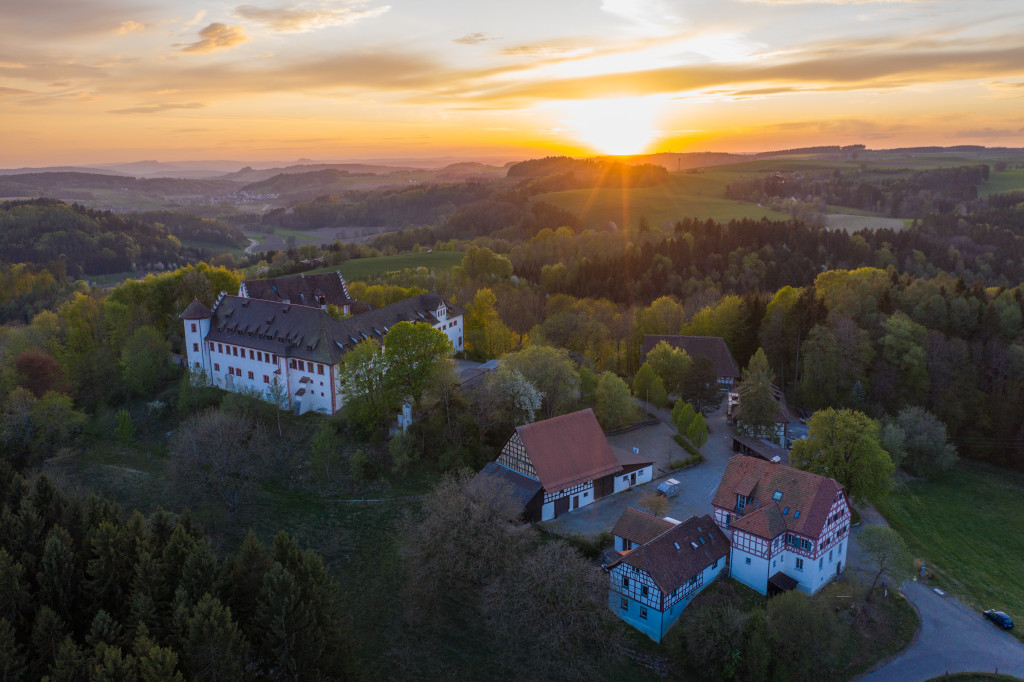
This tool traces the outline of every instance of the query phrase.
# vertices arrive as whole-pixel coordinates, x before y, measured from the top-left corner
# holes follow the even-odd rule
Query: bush
[[[694,447],[692,443],[684,437],[678,434],[673,436],[673,438],[677,444],[678,444],[682,447],[693,456],[700,456],[699,451]]]
[[[704,457],[699,454],[683,459],[678,459],[670,461],[670,469],[678,469],[683,468],[700,463],[700,462],[704,461]]]

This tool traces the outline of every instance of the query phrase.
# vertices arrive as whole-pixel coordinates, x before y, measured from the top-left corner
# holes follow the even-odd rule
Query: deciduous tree
[[[899,533],[888,526],[880,525],[871,525],[863,529],[857,539],[859,548],[876,570],[871,586],[867,590],[865,598],[869,601],[874,590],[883,573],[888,573],[898,585],[912,573],[912,557],[903,539]]]

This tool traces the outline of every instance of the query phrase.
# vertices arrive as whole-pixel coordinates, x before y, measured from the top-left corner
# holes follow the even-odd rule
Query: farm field
[[[461,263],[465,252],[435,251],[402,254],[350,260],[338,266],[326,266],[309,271],[305,274],[340,271],[345,278],[350,281],[366,279],[409,268],[425,267],[437,271],[449,269]]]
[[[915,556],[927,562],[927,570],[935,573],[937,584],[979,609],[992,608],[1005,611],[1018,623],[1024,620],[1024,582],[1020,580],[1019,562],[1024,553],[1024,475],[978,463],[963,462],[954,471],[930,481],[920,480],[905,481],[898,489],[876,504],[891,526],[901,533]],[[1019,627],[1013,633],[1022,637]]]

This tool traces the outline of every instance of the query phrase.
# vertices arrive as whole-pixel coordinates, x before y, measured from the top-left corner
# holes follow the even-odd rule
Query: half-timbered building
[[[661,533],[623,554],[621,558],[603,567],[609,574],[609,607],[621,618],[657,642],[661,640],[696,594],[718,576],[726,566],[729,553],[729,540],[709,515],[690,518],[678,524],[666,522]],[[627,510],[631,522],[636,521],[635,510]],[[643,532],[653,532],[655,524],[648,524]]]
[[[524,507],[524,518],[529,521],[548,520],[587,505],[607,495],[651,481],[654,463],[634,454],[614,451],[609,444],[592,410],[588,409],[517,427],[503,445],[495,461],[477,475],[483,477],[499,476],[518,491],[536,490],[535,496]]]
[[[616,523],[612,530],[614,541],[614,549],[619,552],[627,552],[652,540],[674,526],[675,524],[666,519],[651,515],[631,507],[627,507]]]
[[[680,335],[644,335],[642,346],[642,357],[646,358],[647,354],[659,343],[663,341],[674,347],[684,351],[691,357],[702,357],[707,359],[714,365],[719,385],[726,389],[730,389],[740,378],[740,369],[723,338],[719,337],[690,336]]]
[[[730,459],[713,501],[715,523],[730,536],[732,545],[730,563],[731,576],[763,594],[795,587],[812,594],[844,570],[848,542],[850,513],[845,491],[835,480],[789,467],[783,464],[744,455],[736,455]]]

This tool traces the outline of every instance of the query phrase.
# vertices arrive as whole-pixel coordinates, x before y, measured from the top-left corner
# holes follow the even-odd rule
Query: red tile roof
[[[771,539],[786,530],[816,539],[822,531],[831,508],[842,488],[835,480],[754,457],[735,455],[730,459],[712,504],[735,514],[742,514],[744,518],[731,522],[732,526]],[[739,494],[753,498],[740,513],[735,510],[737,499]],[[777,491],[781,493],[781,500],[772,499]]]
[[[690,518],[629,553],[609,568],[621,562],[648,573],[664,595],[668,595],[718,560],[724,560],[731,546],[728,539],[709,515]]]
[[[592,410],[588,409],[517,427],[516,430],[546,492],[553,493],[576,484],[596,479],[622,470]]]
[[[185,310],[181,313],[179,317],[186,320],[193,319],[205,319],[209,318],[213,315],[210,310],[196,298],[194,299]]]
[[[650,515],[638,510],[627,507],[613,528],[612,535],[626,539],[637,545],[644,545],[676,525],[659,517]]]
[[[644,358],[661,341],[665,341],[670,345],[685,351],[688,355],[705,357],[713,363],[718,377],[730,377],[736,379],[740,378],[740,369],[723,338],[715,337],[672,335],[645,335],[642,344],[642,354]]]

